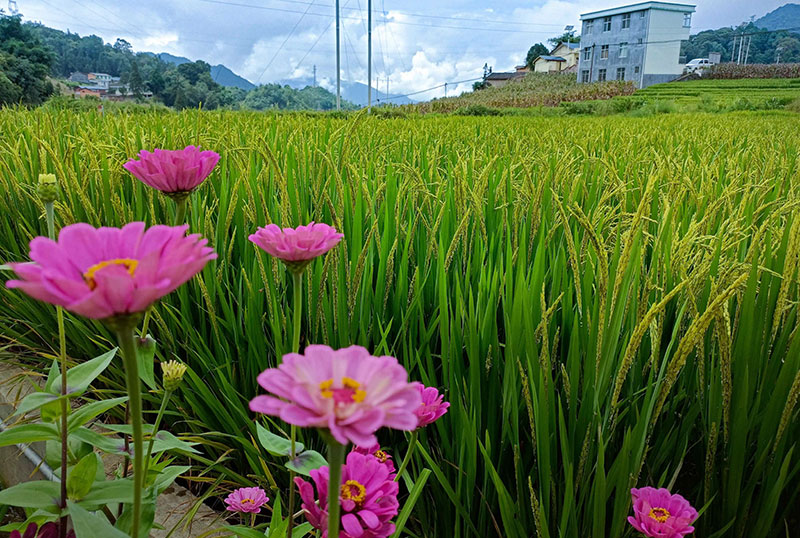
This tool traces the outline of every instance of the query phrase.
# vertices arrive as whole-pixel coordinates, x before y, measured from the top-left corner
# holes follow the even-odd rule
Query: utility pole
[[[313,66],[313,86],[316,87],[317,85],[317,76],[316,78],[317,68],[315,64]]]
[[[446,99],[447,95],[447,88],[448,84],[446,81],[444,84],[444,96]]]
[[[747,63],[749,56],[749,52],[752,39],[752,36],[748,36],[747,46],[744,59],[744,65],[747,65]]]
[[[371,88],[372,80],[372,0],[368,0],[367,6],[368,8],[368,111],[371,111],[372,95],[372,86]]]
[[[336,12],[335,16],[336,24],[336,60],[337,82],[337,88],[336,101],[337,111],[341,110],[341,74],[340,67],[341,69],[340,52],[340,0],[336,0],[335,5]]]
[[[734,35],[733,45],[732,49],[731,62],[733,62],[735,57],[737,41],[737,36]]]
[[[780,53],[783,47],[781,46],[777,46],[776,49],[776,59],[775,63],[778,64],[780,63]]]

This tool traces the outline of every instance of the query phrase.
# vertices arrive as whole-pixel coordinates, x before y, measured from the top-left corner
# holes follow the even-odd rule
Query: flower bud
[[[39,174],[38,179],[37,192],[39,197],[43,203],[53,203],[58,197],[58,183],[54,174]]]
[[[165,390],[172,392],[176,390],[180,385],[188,366],[178,361],[173,360],[162,363],[163,383]]]

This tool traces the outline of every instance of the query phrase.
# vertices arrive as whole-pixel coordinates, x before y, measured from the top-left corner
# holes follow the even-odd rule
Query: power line
[[[534,26],[558,28],[562,28],[563,25],[557,24],[526,22],[471,17],[459,17],[412,12],[400,10],[393,10],[393,13],[419,18],[451,20],[460,21],[487,23],[521,26]],[[280,2],[301,5],[307,5],[315,2],[311,2],[300,0],[273,0]],[[285,9],[283,8],[271,8],[267,6],[247,4],[247,7],[266,9]],[[356,11],[362,11],[362,7],[339,8],[343,10]],[[321,7],[332,8],[334,4],[328,4],[316,2],[317,6]],[[380,12],[376,8],[372,12]]]
[[[292,29],[283,41],[280,46],[275,52],[270,60],[261,73],[256,81],[256,85],[260,82],[267,69],[272,65],[277,56],[294,33],[298,26],[314,3],[313,0],[308,6],[305,11],[300,17],[295,24]]]
[[[536,32],[529,30],[502,28],[471,27],[446,25],[426,24],[394,20],[389,21],[385,18],[387,23],[421,27],[438,28],[490,32],[537,34],[551,33],[542,31]],[[305,12],[295,10],[235,2],[228,0],[196,0],[205,3],[233,6],[271,11],[301,14]],[[329,14],[309,12],[308,15],[327,18],[333,17]],[[360,18],[341,16],[341,20],[362,20]]]
[[[421,90],[400,95],[396,95],[389,97],[385,98],[384,101],[406,97],[428,92],[436,89],[443,88],[450,85],[456,85],[464,83],[477,81],[483,79],[483,77],[475,77],[477,78],[442,83],[438,85],[428,88]]]

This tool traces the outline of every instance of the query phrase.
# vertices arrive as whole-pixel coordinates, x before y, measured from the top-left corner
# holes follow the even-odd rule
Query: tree
[[[555,46],[562,42],[569,43],[580,43],[580,36],[576,36],[573,31],[565,31],[564,33],[558,36],[548,39],[548,42]]]
[[[525,64],[529,69],[533,69],[533,61],[539,56],[546,55],[549,53],[549,49],[545,45],[541,43],[537,43],[531,47],[528,51],[526,58]]]
[[[0,106],[13,103],[40,104],[50,96],[54,90],[48,78],[53,57],[52,53],[27,27],[22,25],[19,16],[9,17],[3,16],[0,20]]]
[[[132,54],[132,45],[127,41],[121,38],[118,38],[113,45],[113,49],[124,54]]]
[[[135,98],[139,99],[142,97],[142,93],[144,89],[144,83],[138,66],[138,62],[136,59],[132,59],[128,77],[128,85]]]

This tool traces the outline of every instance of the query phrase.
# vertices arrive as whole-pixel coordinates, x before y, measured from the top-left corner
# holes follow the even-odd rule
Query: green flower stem
[[[299,352],[300,342],[301,320],[302,308],[302,273],[292,273],[293,281],[293,331],[292,352],[297,353]]]
[[[140,337],[143,338],[147,337],[148,326],[151,317],[152,309],[152,304],[145,312],[140,333]]]
[[[60,485],[61,509],[66,508],[67,496],[68,445],[68,402],[66,397],[62,397],[60,406],[61,416],[61,481]],[[59,341],[59,358],[61,374],[61,395],[65,396],[67,392],[66,346],[63,307],[56,306]],[[54,202],[47,202],[45,206],[48,235],[51,240],[55,240],[54,207]],[[59,533],[60,538],[65,538],[67,530],[67,515],[63,515],[60,520]]]
[[[414,451],[417,445],[418,441],[418,431],[416,430],[411,433],[411,437],[409,442],[409,446],[405,456],[396,474],[395,481],[399,481],[402,474],[408,466],[411,460]]]
[[[141,394],[134,331],[132,324],[118,328],[117,335],[123,358],[129,402],[130,418],[132,427],[133,449],[133,482],[134,486],[133,505],[133,515],[131,529],[131,538],[139,538],[139,531],[142,509],[143,469],[143,439]]]
[[[161,403],[153,428],[152,433],[149,440],[147,452],[146,453],[143,473],[146,478],[148,470],[155,439],[157,434],[166,408],[172,393],[173,392],[165,389],[164,392]]]
[[[340,526],[340,505],[339,498],[340,494],[341,468],[345,459],[345,446],[331,439],[328,445],[329,480],[328,489],[328,537],[338,537]]]
[[[188,197],[183,199],[176,202],[176,213],[175,218],[174,225],[177,226],[184,224],[186,215],[187,207]]]
[[[301,328],[302,298],[302,273],[293,273],[293,335],[292,352],[299,353],[300,332]],[[288,496],[288,506],[289,520],[287,528],[287,538],[292,538],[294,523],[295,493],[295,472],[290,469],[290,480]],[[296,458],[296,426],[291,424],[290,436],[291,444],[290,453],[290,457],[292,461]]]

